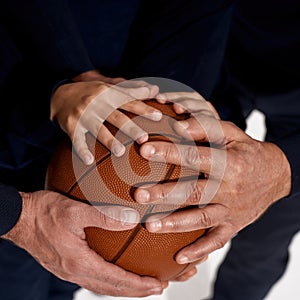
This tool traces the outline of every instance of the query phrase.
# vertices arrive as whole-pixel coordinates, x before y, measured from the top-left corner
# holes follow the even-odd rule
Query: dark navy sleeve
[[[61,73],[63,77],[73,77],[83,72],[90,70],[95,69],[91,61],[79,30],[75,22],[67,1],[63,0],[30,0],[26,1],[16,0],[12,0],[1,3],[1,18],[4,18],[9,26],[15,30],[11,32],[17,36],[21,45],[29,44],[34,46],[34,52],[47,64],[50,69]]]
[[[287,137],[274,141],[275,144],[281,148],[281,149],[285,154],[290,164],[292,176],[292,186],[291,195],[293,195],[297,193],[300,193],[300,161],[299,156],[300,134],[300,130],[298,130],[298,131]]]
[[[16,189],[14,187],[6,185],[0,183],[0,236],[1,236],[9,231],[14,227],[18,220],[20,216],[22,208],[22,200],[20,195]]]

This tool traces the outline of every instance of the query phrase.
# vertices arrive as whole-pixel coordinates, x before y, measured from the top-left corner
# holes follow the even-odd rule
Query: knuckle
[[[127,110],[130,110],[134,109],[137,105],[139,105],[140,102],[137,101],[133,99],[131,99],[121,107]]]
[[[162,220],[162,221],[166,227],[170,230],[175,232],[182,231],[181,225],[176,218],[172,215],[170,215],[166,220]]]
[[[173,157],[172,144],[168,143],[166,143],[164,148],[162,150],[162,154],[165,158],[168,161],[172,161],[173,159]]]
[[[168,192],[164,184],[158,184],[157,186],[158,190],[157,188],[157,194],[153,197],[156,199],[161,203],[164,203],[168,201]]]
[[[83,108],[87,107],[95,98],[98,95],[93,95],[87,94],[89,95],[83,95],[81,98],[81,102],[80,100],[81,105],[77,106],[76,106],[75,110],[76,108],[79,112],[83,112]]]
[[[137,86],[144,86],[148,84],[144,81],[142,80],[134,80],[133,83]]]
[[[246,162],[245,157],[243,152],[235,151],[229,156],[228,155],[227,163],[229,171],[230,169],[230,174],[232,177],[241,178],[240,176],[246,175],[245,174],[246,169],[248,173],[249,167],[250,167],[248,163]]]
[[[193,146],[189,146],[185,148],[183,155],[183,159],[187,166],[193,166],[198,165],[200,160],[199,153],[197,147]]]
[[[76,220],[80,218],[81,218],[81,210],[79,206],[78,208],[78,206],[74,204],[75,205],[67,205],[69,206],[65,207],[64,212],[65,216],[72,220]]]
[[[225,246],[226,242],[225,240],[219,238],[215,240],[214,243],[214,248],[217,249],[221,249]]]
[[[202,196],[202,189],[199,184],[198,184],[194,182],[190,182],[188,185],[186,199],[189,199],[189,202],[191,202],[191,204],[199,204]]]
[[[223,124],[230,130],[236,130],[238,128],[233,122],[229,121],[223,121]]]
[[[208,228],[212,226],[213,224],[212,218],[207,213],[205,210],[201,209],[199,209],[199,214],[198,214],[196,222],[201,226],[204,226],[202,227]]]
[[[112,226],[114,226],[117,219],[118,221],[119,217],[120,216],[114,216],[114,214],[113,210],[103,210],[105,211],[101,211],[101,215],[100,213],[98,218],[99,222],[99,223],[103,229],[112,228]]]
[[[69,132],[73,132],[75,130],[76,124],[76,120],[79,120],[81,115],[81,113],[77,110],[72,112],[74,113],[71,115],[66,116],[64,122],[64,126],[66,131]]]
[[[122,280],[118,280],[114,285],[114,289],[118,292],[122,292],[120,291],[126,290],[127,286],[126,282]]]
[[[95,95],[88,96],[92,99],[97,95],[98,95],[105,91],[109,89],[109,85],[108,87],[107,85],[103,83],[98,83],[100,84],[97,84],[95,92]]]
[[[145,93],[149,92],[147,91],[149,90],[145,87],[141,86],[134,88],[128,88],[127,92],[129,96],[130,96],[134,99],[140,99],[145,97]]]

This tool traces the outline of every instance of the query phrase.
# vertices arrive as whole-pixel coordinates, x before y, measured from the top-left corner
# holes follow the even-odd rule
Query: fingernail
[[[159,287],[157,287],[150,289],[150,292],[156,294],[160,294],[164,291],[163,290],[161,286]]]
[[[91,165],[93,163],[94,159],[93,155],[92,155],[88,153],[83,156],[83,160],[86,165]]]
[[[124,145],[123,145],[120,143],[114,143],[112,147],[112,153],[118,157],[122,156],[125,152],[125,148]]]
[[[190,262],[190,260],[188,259],[189,258],[183,255],[182,255],[177,258],[177,262],[180,264],[185,264]]]
[[[136,223],[139,221],[139,214],[135,210],[127,208],[129,209],[126,209],[126,208],[121,211],[121,221],[123,225],[129,224]]]
[[[184,129],[187,129],[189,126],[189,122],[187,121],[181,121],[177,123]]]
[[[136,195],[138,202],[142,203],[146,203],[149,202],[150,198],[150,193],[146,190],[141,188],[137,190],[137,195]]]
[[[141,148],[141,153],[143,157],[148,158],[152,157],[155,153],[155,149],[154,146],[147,144],[145,145]]]
[[[154,220],[156,221],[151,221],[147,224],[147,228],[149,231],[154,233],[160,231],[162,227],[162,224],[160,220]]]
[[[167,99],[165,95],[161,94],[158,94],[156,98],[162,102],[166,102]]]
[[[147,133],[143,133],[141,136],[136,139],[136,141],[140,144],[141,144],[147,141],[148,139],[148,134]]]
[[[157,121],[161,120],[162,116],[162,112],[158,110],[156,110],[152,112],[151,117],[152,120]]]
[[[178,113],[182,113],[185,112],[185,108],[181,105],[178,103],[173,104],[176,106],[176,109]]]

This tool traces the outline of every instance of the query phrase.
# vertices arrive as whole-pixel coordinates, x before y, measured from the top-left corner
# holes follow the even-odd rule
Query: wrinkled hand
[[[199,112],[187,120],[175,123],[174,128],[178,134],[189,140],[193,139],[197,141],[210,143],[210,147],[198,145],[176,145],[165,142],[148,142],[142,145],[140,152],[145,159],[156,161],[165,161],[173,164],[182,165],[205,175],[203,179],[173,183],[165,183],[136,189],[135,198],[139,203],[184,203],[188,205],[193,205],[193,208],[166,216],[150,217],[147,222],[147,229],[151,232],[182,232],[205,228],[209,229],[206,235],[179,252],[176,257],[177,263],[185,263],[195,261],[222,247],[239,231],[259,218],[272,204],[290,193],[291,185],[291,173],[289,164],[285,155],[275,144],[254,140],[233,124],[229,122],[218,120],[214,117],[214,113],[208,114]],[[181,110],[192,110],[187,107],[197,108],[196,102],[190,99],[185,103],[186,108]],[[176,97],[176,93],[168,94],[166,98]]]
[[[130,137],[140,143],[147,141],[149,135],[138,126],[123,113],[117,109],[119,108],[156,121],[160,120],[162,115],[160,111],[149,106],[142,102],[136,100],[142,100],[155,97],[158,93],[158,87],[147,83],[143,81],[126,81],[122,78],[109,78],[95,72],[86,72],[89,74],[84,73],[74,79],[82,81],[62,85],[53,93],[51,104],[51,120],[56,120],[60,126],[70,137],[77,153],[84,163],[88,165],[94,162],[94,158],[86,143],[85,133],[89,132],[94,136],[117,156],[123,155],[125,151],[125,147],[119,142],[103,124],[105,120],[121,130]]]
[[[177,277],[177,278],[171,281],[178,282],[183,282],[187,281],[196,275],[198,270],[196,266],[193,267],[193,268]],[[201,264],[205,262],[208,258],[208,256],[204,256],[201,260],[199,260],[197,264]]]
[[[111,230],[128,230],[135,226],[139,220],[139,214],[134,210],[129,208],[115,207],[104,207],[101,212],[89,205],[74,201],[54,192],[46,191],[41,191],[30,194],[21,193],[23,200],[23,208],[20,219],[13,229],[3,237],[13,242],[28,251],[42,266],[60,278],[77,284],[96,293],[105,295],[142,297],[153,294],[160,294],[166,285],[153,278],[147,277],[142,277],[126,271],[119,267],[107,262],[89,247],[85,239],[84,227],[93,226]]]

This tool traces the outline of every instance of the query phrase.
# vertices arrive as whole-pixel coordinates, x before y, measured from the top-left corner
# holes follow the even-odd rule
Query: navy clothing
[[[29,256],[27,252],[7,241],[3,240],[0,244],[0,299],[7,300],[69,300],[73,300],[73,293],[79,288],[76,285],[62,280],[56,277],[46,270],[39,264],[36,261],[33,257]]]
[[[286,268],[289,256],[289,246],[293,237],[300,229],[300,164],[299,160],[300,142],[300,84],[299,79],[300,56],[300,1],[287,0],[267,0],[263,1],[243,0],[238,3],[234,15],[227,47],[222,83],[217,94],[218,99],[212,99],[220,109],[223,118],[232,119],[244,129],[245,119],[253,109],[258,109],[265,114],[267,131],[266,140],[277,144],[285,153],[290,163],[292,171],[292,191],[290,196],[276,203],[258,220],[240,232],[231,242],[231,246],[218,272],[214,290],[214,300],[260,300],[264,298],[274,284],[282,275]]]
[[[1,119],[0,172],[0,182],[11,185],[19,190],[28,191],[43,187],[45,169],[49,158],[62,133],[49,121],[49,104],[51,91],[55,83],[68,76],[73,77],[84,71],[98,68],[104,75],[121,76],[129,79],[144,76],[164,77],[177,80],[190,86],[209,97],[218,79],[232,11],[232,0],[205,1],[195,1],[168,0],[164,1],[110,0],[101,1],[33,0],[28,1],[12,0],[4,3],[0,13],[1,18],[0,22],[1,44],[0,97],[1,105],[4,105],[5,117]],[[5,200],[5,191],[2,192],[0,204]],[[7,229],[15,224],[16,216]],[[16,198],[16,190],[11,197]],[[0,228],[0,233],[6,232]]]
[[[43,189],[46,167],[53,150],[64,135],[49,119],[49,109],[50,97],[53,87],[63,79],[73,77],[85,71],[99,69],[102,74],[109,76],[121,76],[129,78],[156,76],[169,78],[187,84],[208,98],[218,80],[232,12],[232,0],[167,0],[163,1],[137,0],[71,0],[11,0],[1,3],[0,18],[0,97],[2,112],[0,123],[0,218],[0,234],[5,233],[15,225],[21,210],[20,198],[17,191],[32,191]],[[76,286],[72,285],[65,285],[47,272],[24,251],[0,239],[0,258],[0,299],[25,299],[25,295],[31,295],[30,300],[69,300]],[[67,289],[63,292],[61,287],[57,288],[61,298],[51,292],[58,285],[62,285]],[[24,282],[16,277],[27,278]]]

